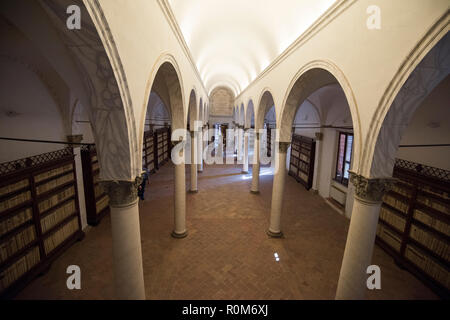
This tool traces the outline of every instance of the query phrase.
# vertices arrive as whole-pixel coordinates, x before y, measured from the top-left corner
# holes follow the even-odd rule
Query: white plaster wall
[[[194,88],[196,92],[196,105],[198,106],[200,99],[209,104],[208,96],[181,46],[157,1],[133,0],[132,5],[126,0],[111,1],[107,0],[98,0],[101,6],[112,32],[125,72],[132,100],[135,118],[138,129],[138,138],[144,131],[144,118],[153,80],[164,57],[170,55],[174,58],[180,73],[184,102],[184,115],[186,120],[190,92]]]
[[[447,77],[426,99],[415,113],[412,120],[406,130],[401,141],[401,145],[447,144],[450,144],[450,77]],[[434,167],[450,170],[450,147],[422,147],[418,148],[399,148],[397,154],[397,158],[408,160]]]
[[[64,126],[62,117],[56,104],[46,87],[35,73],[24,66],[23,65],[6,61],[0,59],[0,136],[14,138],[50,140],[65,141],[67,133]],[[8,141],[0,140],[0,162],[6,162],[61,149],[65,147],[64,145],[55,144],[24,142]]]
[[[147,112],[145,124],[145,131],[149,130],[151,124],[154,129],[163,128],[166,122],[170,125],[171,122],[170,115],[167,108],[157,94],[151,92],[147,108]]]

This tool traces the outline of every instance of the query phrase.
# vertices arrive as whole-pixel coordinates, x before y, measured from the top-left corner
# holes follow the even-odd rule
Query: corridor
[[[147,187],[145,200],[139,203],[146,299],[200,299],[211,300],[234,299],[334,299],[345,245],[349,220],[336,212],[319,196],[307,191],[291,177],[287,177],[285,200],[282,223],[285,239],[274,239],[267,236],[266,231],[269,219],[273,176],[269,173],[271,168],[261,167],[260,195],[250,194],[251,173],[242,176],[240,165],[207,165],[198,177],[199,193],[187,195],[186,223],[189,235],[183,239],[175,239],[170,236],[173,226],[173,165],[167,164],[150,177],[150,183]],[[108,215],[98,226],[90,229],[83,241],[76,243],[54,262],[48,273],[36,279],[17,295],[15,299],[114,299],[114,293],[110,219]],[[375,245],[373,263],[380,266],[382,277],[382,290],[368,293],[368,299],[434,299],[438,297],[412,275],[396,266],[392,258]],[[81,267],[81,290],[68,290],[66,286],[66,267],[74,264]],[[189,186],[189,167],[186,171],[186,185]],[[278,253],[279,261],[275,259],[274,253]]]

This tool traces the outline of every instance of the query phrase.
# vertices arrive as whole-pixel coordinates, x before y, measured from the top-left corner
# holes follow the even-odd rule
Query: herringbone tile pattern
[[[261,175],[261,195],[250,195],[251,174],[243,176],[238,165],[206,166],[204,172],[199,174],[199,194],[187,194],[187,224],[189,235],[183,239],[173,239],[170,235],[173,225],[173,169],[169,163],[151,178],[151,183],[147,188],[145,201],[140,202],[142,248],[146,294],[148,299],[334,299],[349,221],[332,210],[319,196],[307,191],[290,177],[286,179],[285,204],[282,219],[283,239],[271,239],[265,233],[269,220],[272,186],[272,175]],[[107,216],[98,227],[90,230],[83,241],[74,245],[55,262],[52,268],[46,275],[33,281],[17,298],[24,299],[113,299],[113,284],[110,221]],[[407,272],[399,269],[388,255],[376,247],[373,263],[380,265],[382,272],[382,290],[368,293],[370,299],[419,299],[436,298],[433,293]],[[66,277],[65,268],[71,264],[80,265],[82,272],[82,291],[69,291],[65,285]],[[189,168],[186,168],[187,183],[189,187]],[[274,253],[278,253],[280,261],[275,261]],[[263,167],[262,172],[267,173],[268,169]]]

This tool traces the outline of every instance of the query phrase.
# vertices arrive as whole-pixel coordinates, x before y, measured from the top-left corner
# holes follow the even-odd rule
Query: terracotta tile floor
[[[168,164],[151,177],[151,182],[147,189],[146,198],[140,205],[142,248],[146,295],[148,299],[334,299],[345,243],[349,221],[328,206],[322,198],[306,190],[291,178],[287,178],[284,212],[282,218],[282,227],[285,239],[271,239],[265,233],[269,219],[273,176],[268,168],[262,168],[261,195],[249,194],[251,175],[242,175],[239,165],[205,166],[204,172],[199,175],[199,194],[187,194],[187,224],[189,235],[186,239],[173,239],[170,235],[173,224],[173,166]],[[98,226],[89,230],[84,240],[75,244],[56,261],[48,273],[35,280],[18,295],[16,299],[113,299],[112,251],[111,245],[110,220],[107,216]],[[376,246],[372,262],[382,268],[382,290],[368,292],[368,299],[437,299],[431,291],[409,273],[401,270],[395,265],[391,257]],[[66,267],[72,264],[80,265],[82,274],[82,290],[69,291],[66,287]],[[275,262],[274,253],[278,253],[281,261]],[[189,167],[186,174],[189,187]]]

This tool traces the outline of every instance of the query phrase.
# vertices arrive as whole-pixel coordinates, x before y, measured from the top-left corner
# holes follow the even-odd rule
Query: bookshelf
[[[450,171],[430,167],[404,160],[396,159],[393,176],[398,179],[393,189],[384,196],[377,228],[377,244],[394,257],[398,265],[408,270],[421,280],[443,298],[449,298],[450,280],[449,274],[450,264],[449,236],[450,232]]]
[[[314,139],[295,134],[293,134],[292,139],[289,171],[289,175],[293,177],[300,183],[304,185],[307,190],[311,189],[313,181],[314,170],[315,154],[315,145],[316,143]]]
[[[81,240],[84,235],[81,229],[81,222],[79,210],[74,155],[71,147],[53,152],[5,163],[0,164],[0,298],[9,298],[13,296],[38,275],[46,271],[50,266],[51,262],[77,240]]]
[[[267,156],[270,157],[272,156],[272,129],[268,123],[266,128],[267,134],[266,140],[267,146]]]
[[[151,130],[149,131],[144,132],[143,147],[143,167],[147,169],[150,173],[154,173],[156,171],[155,162],[155,146],[154,141],[155,137],[153,131]]]
[[[109,205],[109,198],[103,189],[99,182],[99,176],[100,168],[95,146],[91,145],[81,147],[81,156],[83,175],[83,183],[84,187],[87,223],[92,226],[97,226],[105,215],[109,213],[110,210]]]
[[[155,165],[156,169],[158,169],[167,162],[170,158],[171,149],[170,134],[170,127],[166,127],[155,130],[154,141],[155,149],[154,153],[156,161]]]

